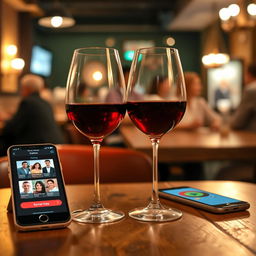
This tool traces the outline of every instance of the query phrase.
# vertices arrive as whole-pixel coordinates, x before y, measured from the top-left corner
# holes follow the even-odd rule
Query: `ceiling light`
[[[45,16],[41,17],[38,22],[40,26],[51,28],[64,28],[73,26],[75,24],[75,20],[74,19],[67,11],[67,10],[60,6],[58,6],[46,12]]]
[[[94,80],[97,81],[98,81],[102,80],[103,76],[101,72],[99,71],[95,71],[92,75]]]
[[[8,55],[9,56],[15,56],[17,52],[17,46],[15,45],[8,45],[6,48],[6,52]]]
[[[247,0],[249,1],[239,1],[239,5],[237,4],[232,4],[230,5],[226,8],[222,8],[219,12],[219,16],[221,20],[221,26],[224,31],[230,31],[237,28],[251,28],[255,26],[256,25],[256,21],[255,17],[256,13],[256,4],[251,0]]]
[[[247,8],[248,13],[253,16],[256,15],[256,4],[252,3],[248,5]]]
[[[205,37],[206,37],[204,41],[206,42],[204,46],[203,52],[204,52],[202,59],[202,62],[206,68],[223,66],[221,65],[228,63],[230,58],[226,50],[225,41],[223,40],[223,36],[221,32],[220,27],[218,22],[215,22],[206,32]]]
[[[240,7],[236,4],[233,4],[229,5],[228,9],[230,13],[230,15],[234,17],[238,15],[240,11]]]
[[[24,60],[21,58],[16,58],[12,60],[11,61],[11,67],[16,70],[22,70],[24,68],[25,64]]]

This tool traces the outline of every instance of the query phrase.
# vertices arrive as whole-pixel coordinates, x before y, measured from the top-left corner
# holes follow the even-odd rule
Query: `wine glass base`
[[[119,211],[114,211],[107,209],[103,208],[105,209],[98,209],[92,210],[90,209],[86,210],[74,211],[72,214],[72,219],[77,222],[84,223],[107,223],[117,221],[125,217],[125,215],[123,212]]]
[[[182,217],[182,212],[176,209],[170,208],[153,209],[151,208],[145,207],[147,208],[137,208],[130,211],[129,214],[130,217],[141,221],[156,222],[160,222],[173,221],[178,219]]]

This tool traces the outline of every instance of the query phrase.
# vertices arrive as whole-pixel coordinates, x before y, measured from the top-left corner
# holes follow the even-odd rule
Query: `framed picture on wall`
[[[209,68],[207,71],[207,91],[208,101],[211,107],[221,112],[228,111],[235,109],[238,105],[240,103],[243,83],[243,62],[238,59],[233,59],[228,63],[217,68]]]

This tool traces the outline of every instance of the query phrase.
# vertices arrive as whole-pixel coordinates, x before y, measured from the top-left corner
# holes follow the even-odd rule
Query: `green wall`
[[[105,47],[105,40],[110,37],[115,39],[115,43],[114,48],[118,49],[121,57],[122,66],[130,66],[131,62],[126,62],[123,58],[122,45],[125,40],[152,40],[155,42],[155,46],[165,46],[164,39],[169,36],[172,36],[176,42],[174,46],[179,50],[180,56],[184,71],[193,71],[200,72],[201,41],[201,34],[198,32],[179,32],[161,33],[163,32],[155,33],[105,33],[77,33],[51,32],[35,30],[34,37],[34,43],[49,48],[53,53],[53,60],[52,75],[46,80],[50,88],[57,86],[65,87],[68,71],[74,49],[78,48],[94,46],[100,46]]]

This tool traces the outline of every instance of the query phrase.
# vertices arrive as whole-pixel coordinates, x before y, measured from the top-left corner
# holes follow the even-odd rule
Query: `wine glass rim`
[[[177,48],[169,47],[143,47],[145,48],[140,48],[136,50],[137,52],[147,50],[153,49],[157,49],[159,50],[162,49],[160,50],[167,49],[172,50],[174,52],[178,52],[178,49]]]
[[[74,53],[78,54],[82,54],[86,55],[89,54],[94,54],[92,53],[88,53],[82,52],[84,49],[84,51],[89,50],[97,50],[95,51],[100,50],[104,50],[108,49],[114,52],[117,52],[117,49],[113,48],[105,47],[81,47],[83,48],[78,48],[74,50]],[[97,54],[96,52],[95,54]]]

